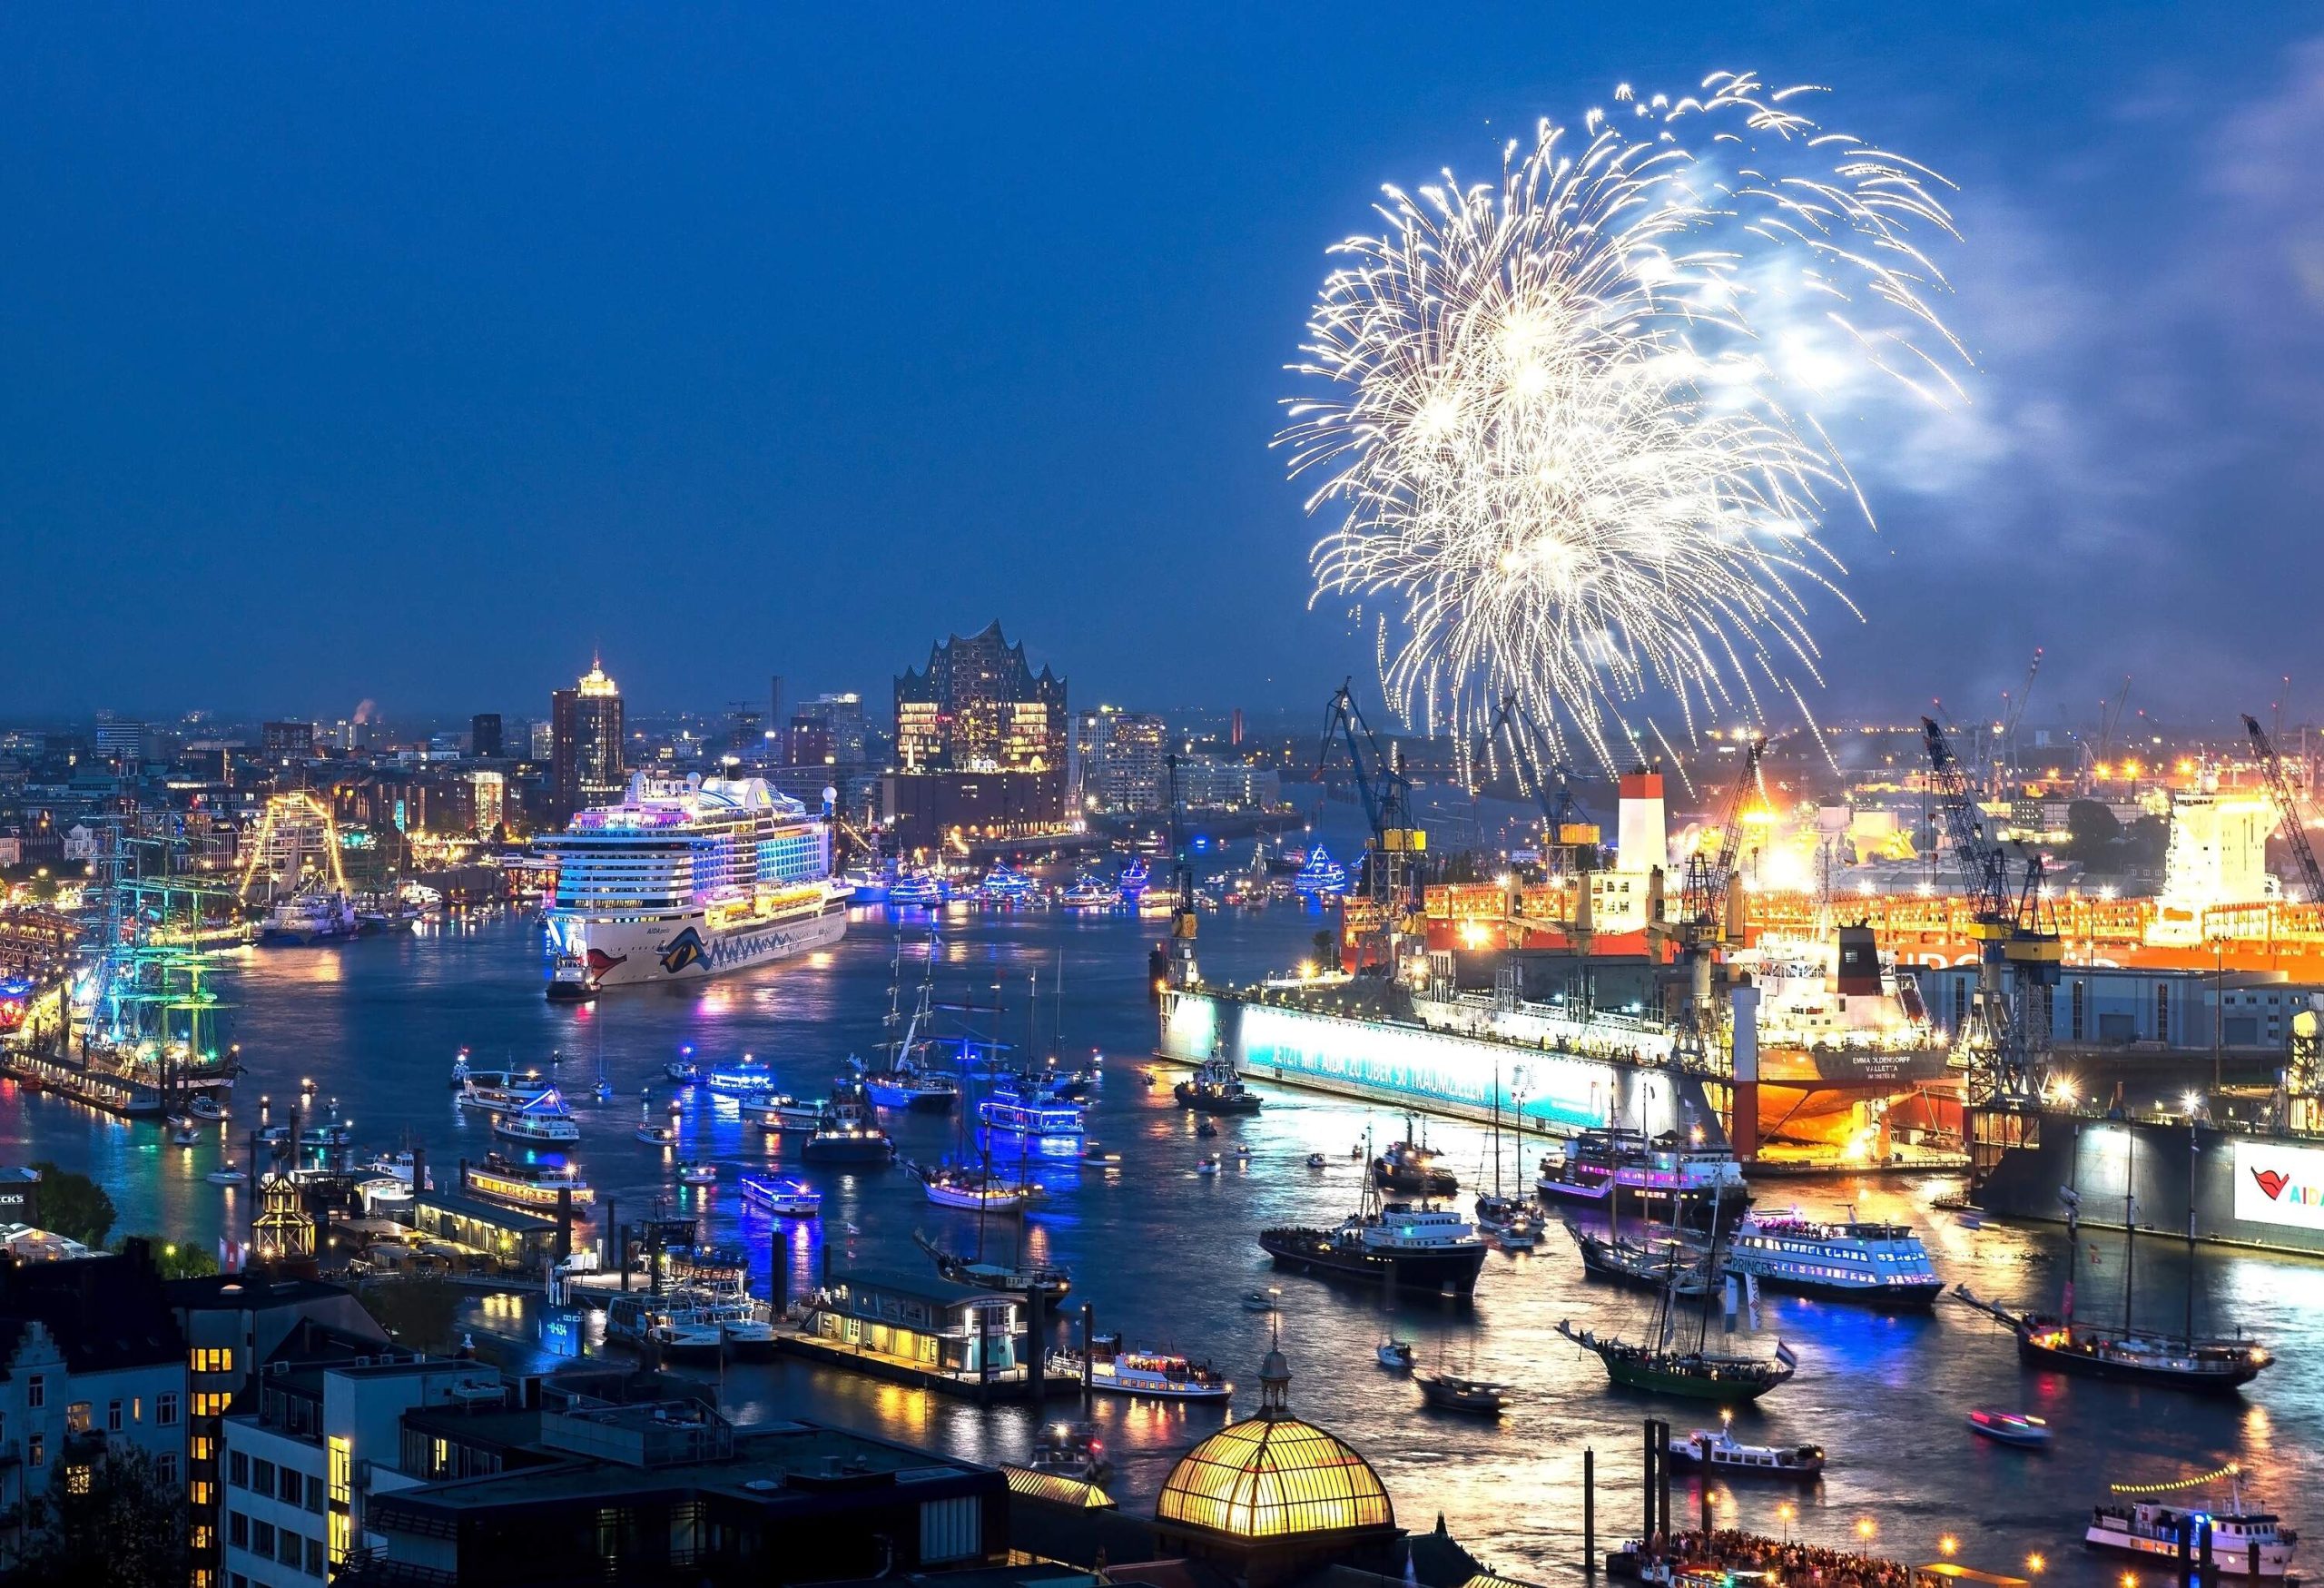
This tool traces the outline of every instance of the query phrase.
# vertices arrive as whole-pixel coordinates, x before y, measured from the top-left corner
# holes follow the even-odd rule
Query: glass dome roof
[[[1264,1415],[1225,1428],[1200,1442],[1172,1469],[1157,1501],[1157,1518],[1242,1538],[1269,1539],[1394,1524],[1391,1502],[1372,1467],[1355,1450],[1327,1432],[1286,1415]]]

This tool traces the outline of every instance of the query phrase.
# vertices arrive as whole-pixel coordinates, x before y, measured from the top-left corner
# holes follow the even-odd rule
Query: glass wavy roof
[[[1295,1418],[1262,1416],[1231,1425],[1200,1442],[1172,1470],[1157,1501],[1157,1518],[1241,1537],[1260,1539],[1393,1524],[1393,1509],[1383,1484],[1364,1457],[1334,1435]]]

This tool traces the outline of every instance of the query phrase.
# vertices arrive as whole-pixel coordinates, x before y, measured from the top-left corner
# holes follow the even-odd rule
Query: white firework
[[[1313,551],[1316,596],[1379,607],[1380,670],[1392,705],[1418,727],[1466,733],[1512,694],[1561,758],[1623,766],[1665,702],[1687,738],[1720,721],[1762,725],[1786,702],[1806,715],[1801,682],[1820,683],[1808,607],[1844,570],[1818,536],[1833,504],[1871,516],[1816,411],[1872,374],[1934,404],[1957,399],[1968,358],[1929,304],[1945,285],[1915,235],[1954,236],[1935,173],[1789,109],[1805,89],[1768,92],[1749,76],[1721,74],[1678,102],[1619,95],[1616,115],[1592,111],[1579,133],[1544,120],[1531,147],[1508,145],[1499,182],[1385,189],[1382,232],[1338,243],[1295,371],[1321,383],[1288,402],[1283,445],[1294,476],[1321,476],[1307,509],[1338,518]]]

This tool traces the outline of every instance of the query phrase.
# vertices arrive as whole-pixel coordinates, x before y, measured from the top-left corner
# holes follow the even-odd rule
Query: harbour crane
[[[2295,795],[2270,736],[2255,716],[2246,714],[2242,718],[2257,755],[2281,830],[2292,852],[2309,902],[2324,902],[2324,874],[2308,838]]]
[[[1969,1100],[1973,1105],[2021,1104],[2034,1098],[2047,1058],[2049,1024],[2046,991],[2060,981],[2063,948],[2045,896],[2040,855],[2029,855],[2021,885],[2012,888],[2010,856],[1988,833],[1965,772],[1935,718],[1923,716],[1922,725],[1935,794],[1946,839],[1969,875],[1970,937],[1979,944],[1979,983],[1963,1040],[1969,1060]]]
[[[1175,749],[1163,756],[1167,774],[1169,843],[1173,865],[1174,902],[1171,916],[1167,973],[1172,986],[1191,986],[1199,981],[1194,960],[1197,920],[1193,868],[1187,859],[1180,827],[1181,798],[1180,771],[1183,758]]]
[[[2004,690],[2004,715],[1994,752],[1991,789],[1995,797],[2007,797],[2018,774],[2017,736],[2043,659],[2043,649],[2036,646],[2021,688],[2014,698]]]
[[[1378,929],[1389,938],[1380,963],[1393,974],[1394,937],[1417,903],[1418,857],[1425,852],[1425,833],[1412,817],[1412,783],[1391,751],[1385,751],[1353,697],[1352,678],[1344,680],[1329,703],[1317,759],[1318,774],[1324,771],[1335,743],[1344,746],[1369,830],[1364,869],[1364,889],[1377,914]]]
[[[1585,816],[1574,792],[1572,768],[1551,751],[1546,758],[1536,753],[1534,746],[1548,740],[1513,690],[1505,695],[1472,758],[1472,765],[1503,732],[1507,733],[1513,769],[1540,808],[1543,829],[1543,853],[1553,876],[1571,869],[1576,844],[1566,842],[1565,832]]]
[[[1747,746],[1718,830],[1717,848],[1707,854],[1699,841],[1688,860],[1683,882],[1678,937],[1679,951],[1689,972],[1689,1019],[1698,1045],[1713,1028],[1712,959],[1717,949],[1739,945],[1743,937],[1739,893],[1734,883],[1741,855],[1746,809],[1751,794],[1758,787],[1759,766],[1767,746],[1766,738],[1755,735]]]

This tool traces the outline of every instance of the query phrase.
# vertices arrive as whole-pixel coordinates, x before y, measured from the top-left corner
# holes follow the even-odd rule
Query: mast
[[[2125,1335],[2134,1332],[2133,1297],[2136,1200],[2134,1192],[2135,1181],[2135,1131],[2126,1119],[2125,1124],[2127,1141],[2125,1197],[2124,1200],[2125,1237],[2122,1329]]]
[[[1494,1184],[1494,1197],[1497,1203],[1502,1199],[1502,1148],[1499,1122],[1499,1100],[1501,1093],[1500,1069],[1496,1053],[1493,1068],[1492,1131]]]
[[[2190,1155],[2188,1166],[2186,1272],[2184,1303],[2184,1340],[2191,1354],[2194,1343],[2193,1329],[2196,1255],[2195,1209],[2195,1186],[2196,1159],[2200,1149],[2195,1121],[2190,1117]]]

